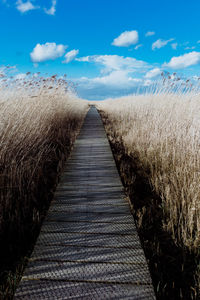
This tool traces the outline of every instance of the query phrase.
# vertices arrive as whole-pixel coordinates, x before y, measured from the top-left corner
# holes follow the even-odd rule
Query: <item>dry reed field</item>
[[[0,82],[0,213],[0,239],[1,243],[0,256],[0,299],[10,299],[17,280],[16,270],[19,266],[24,257],[30,249],[38,232],[40,223],[47,209],[53,194],[58,177],[64,161],[68,155],[88,109],[87,101],[79,100],[71,93],[65,78],[59,79],[55,76],[48,78],[44,78],[27,73],[25,78],[21,79],[2,78]]]
[[[147,219],[148,228],[143,243],[147,245],[146,253],[151,243],[152,251],[147,259],[151,260],[156,255],[164,256],[161,265],[166,260],[166,269],[161,266],[162,272],[169,273],[164,275],[172,278],[162,279],[163,274],[156,270],[158,261],[154,262],[154,279],[156,283],[157,296],[161,299],[198,299],[200,283],[199,258],[200,236],[200,117],[200,94],[197,88],[183,89],[177,88],[176,91],[170,88],[164,89],[156,88],[145,93],[116,99],[110,99],[103,101],[97,105],[103,117],[107,132],[117,160],[122,178],[129,187],[129,191],[133,196],[133,203],[135,207],[140,206],[136,215],[138,229],[144,225],[143,218]],[[139,198],[134,189],[138,191],[137,177],[147,183],[150,187],[151,192],[155,195],[155,201],[149,193],[145,201],[144,190],[146,186],[140,187]],[[149,231],[151,226],[156,226],[157,235],[163,236],[154,238],[159,240],[148,242],[149,236],[153,232]],[[176,271],[176,264],[179,264],[180,272],[177,276],[182,283],[176,283],[177,278],[173,278]],[[187,297],[183,290],[189,283],[194,285],[188,287]],[[158,225],[150,219],[160,219]],[[171,283],[171,295],[167,290]],[[170,263],[173,267],[169,271]],[[173,294],[177,287],[177,294]],[[122,161],[123,157],[128,163]],[[132,171],[129,170],[132,163]],[[149,210],[149,206],[155,207]],[[166,237],[166,243],[162,244]],[[137,201],[143,203],[138,205]],[[174,244],[171,251],[170,246]],[[188,262],[186,256],[190,257]],[[193,278],[191,283],[189,277]]]

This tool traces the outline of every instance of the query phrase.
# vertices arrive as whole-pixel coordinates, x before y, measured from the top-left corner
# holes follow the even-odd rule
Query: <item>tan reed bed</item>
[[[88,109],[87,101],[77,99],[69,90],[67,82],[63,79],[56,79],[56,75],[49,78],[35,77],[28,73],[25,78],[18,80],[7,78],[1,81],[0,92],[0,213],[0,239],[1,247],[0,252],[1,262],[0,277],[1,281],[0,298],[4,296],[9,298],[5,291],[10,289],[9,279],[15,284],[15,269],[17,264],[30,248],[39,230],[39,226],[51,199],[61,169],[64,161],[68,155]],[[8,277],[11,276],[12,280]]]
[[[119,161],[124,153],[132,163],[137,165],[137,170],[149,183],[153,192],[160,197],[159,208],[162,212],[162,221],[160,225],[163,231],[169,233],[178,249],[180,248],[192,254],[196,259],[196,282],[195,287],[191,287],[194,291],[192,299],[197,299],[195,296],[199,290],[200,284],[199,278],[200,274],[199,269],[200,225],[200,94],[197,89],[184,92],[178,91],[175,93],[170,89],[159,89],[154,93],[148,92],[144,94],[125,97],[118,99],[110,99],[98,103],[97,106],[102,113],[109,138],[118,156]],[[146,209],[145,204],[139,212],[138,226],[143,223],[142,219],[145,214]],[[135,175],[131,174],[133,186],[134,186]],[[158,216],[148,215],[150,219]],[[117,148],[122,147],[122,154]],[[165,299],[163,295],[160,299]]]

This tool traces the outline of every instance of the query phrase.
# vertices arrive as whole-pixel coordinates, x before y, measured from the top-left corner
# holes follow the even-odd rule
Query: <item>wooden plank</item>
[[[14,299],[155,299],[154,292],[147,264],[138,236],[128,202],[123,191],[123,188],[101,119],[95,107],[92,107],[88,113],[70,158],[66,164],[60,183],[56,190],[55,197],[52,203],[26,270],[17,290]]]

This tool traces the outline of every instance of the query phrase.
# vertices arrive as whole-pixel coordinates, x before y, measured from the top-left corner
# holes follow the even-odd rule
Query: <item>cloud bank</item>
[[[91,63],[100,66],[100,75],[93,78],[84,77],[75,80],[78,85],[77,89],[80,94],[87,97],[89,99],[98,99],[108,97],[113,97],[118,96],[124,94],[128,94],[136,92],[138,85],[143,86],[150,83],[145,79],[141,76],[148,71],[152,66],[145,62],[131,57],[127,57],[115,55],[93,55],[79,58],[76,58],[77,61],[86,63]]]
[[[164,67],[168,67],[174,69],[182,69],[190,66],[195,65],[200,63],[200,52],[192,51],[194,52],[187,53],[183,55],[176,57],[172,57],[169,63],[164,63],[163,65]]]
[[[115,55],[91,55],[93,56],[88,56],[75,59],[78,61],[94,63],[102,65],[104,67],[102,71],[100,72],[104,73],[108,73],[114,70],[126,70],[130,72],[134,72],[137,70],[141,70],[148,67],[148,65],[145,61],[138,60],[132,57],[127,57]]]

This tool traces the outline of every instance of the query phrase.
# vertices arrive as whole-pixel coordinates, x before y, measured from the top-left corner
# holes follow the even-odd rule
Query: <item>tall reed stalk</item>
[[[47,208],[52,197],[56,182],[64,161],[69,153],[73,143],[82,123],[88,107],[87,101],[77,99],[71,92],[68,84],[65,79],[58,79],[54,76],[47,78],[37,76],[27,73],[25,78],[21,79],[3,78],[0,82],[0,241],[1,245],[0,254],[1,265],[0,270],[1,274],[0,278],[3,283],[6,276],[4,276],[5,272],[12,269],[21,256],[25,254],[31,243],[33,243],[36,233]]]

